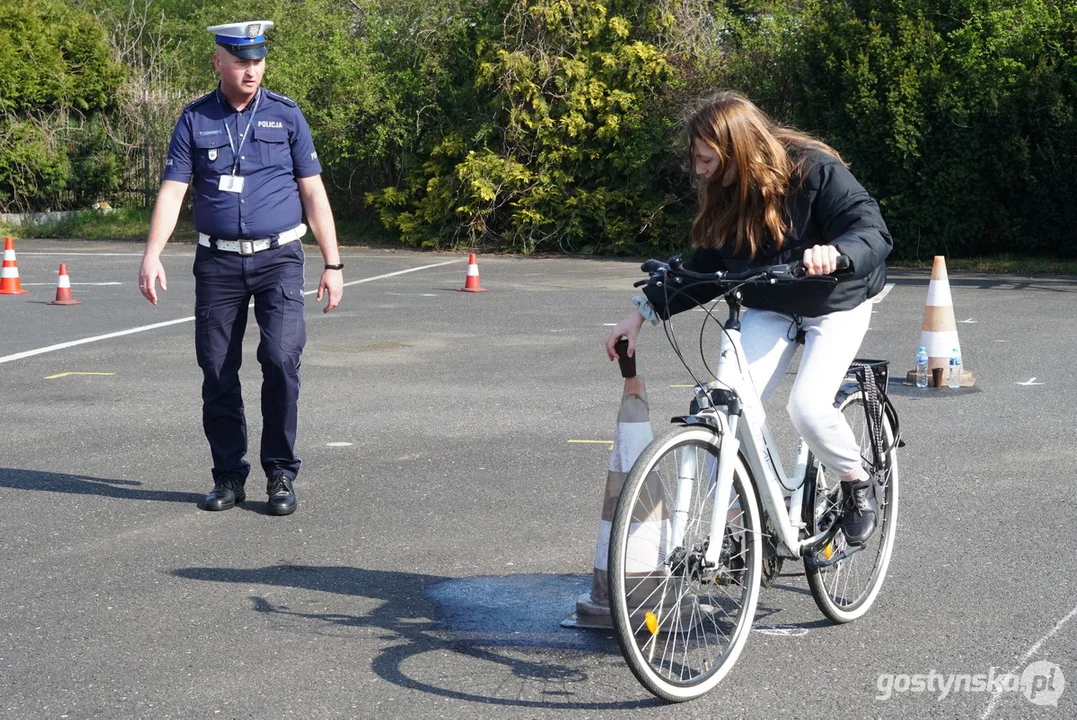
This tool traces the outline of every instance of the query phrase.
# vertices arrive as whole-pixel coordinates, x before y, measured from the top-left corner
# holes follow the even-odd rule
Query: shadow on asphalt
[[[619,667],[628,676],[612,633],[561,629],[558,623],[574,609],[575,597],[589,588],[590,576],[530,575],[451,578],[412,573],[329,566],[280,565],[254,569],[206,568],[181,568],[171,572],[178,577],[203,581],[290,587],[369,598],[382,602],[367,614],[309,613],[274,604],[259,596],[250,596],[253,611],[339,629],[373,629],[387,632],[377,638],[390,642],[372,659],[372,669],[379,677],[399,686],[453,699],[518,707],[597,710],[655,707],[665,704],[654,698],[617,702],[590,702],[575,700],[574,686],[593,691],[589,668]],[[429,652],[425,659],[411,660]]]
[[[127,500],[144,500],[183,503],[197,503],[204,497],[200,494],[194,493],[143,489],[142,483],[136,481],[93,477],[60,473],[24,470],[11,468],[0,468],[0,486],[16,489],[103,496]]]

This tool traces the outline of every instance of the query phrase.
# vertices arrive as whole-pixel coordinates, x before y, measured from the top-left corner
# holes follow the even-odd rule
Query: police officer
[[[263,373],[261,404],[263,422],[260,455],[267,482],[270,514],[289,515],[297,506],[293,485],[301,463],[295,453],[300,357],[305,343],[303,249],[300,239],[305,233],[304,212],[325,262],[315,298],[328,297],[324,313],[339,305],[343,284],[334,223],[309,128],[295,101],[260,87],[267,53],[264,32],[274,24],[266,20],[208,27],[215,36],[214,69],[221,79],[217,89],[187,106],[174,129],[139,274],[140,291],[153,305],[158,303],[156,281],[167,290],[166,274],[159,257],[175,227],[188,184],[193,183],[193,216],[199,236],[194,263],[196,356],[203,373],[203,426],[211,448],[214,486],[201,505],[205,510],[226,510],[245,499],[247,433],[239,376],[248,306],[252,297],[261,339],[256,353]]]

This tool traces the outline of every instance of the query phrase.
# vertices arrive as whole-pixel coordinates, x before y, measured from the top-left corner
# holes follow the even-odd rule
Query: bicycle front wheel
[[[749,635],[760,591],[762,546],[760,510],[749,471],[738,456],[729,497],[715,498],[720,437],[709,428],[681,427],[652,442],[635,463],[622,490],[612,524],[608,564],[612,621],[622,653],[634,675],[652,694],[675,703],[698,697],[716,686],[733,666]],[[727,525],[723,536],[714,537],[721,529],[711,530],[716,502]],[[707,550],[711,542],[722,542],[717,564],[707,563]]]
[[[887,571],[896,537],[899,481],[898,463],[893,430],[889,418],[883,414],[884,443],[889,449],[889,474],[879,480],[874,489],[880,512],[877,528],[861,549],[849,547],[840,531],[829,544],[813,556],[805,558],[806,575],[814,600],[825,616],[837,623],[846,623],[863,616],[876,600]],[[842,498],[839,477],[820,468],[817,478],[811,533],[816,533],[839,518]],[[870,438],[865,411],[865,400],[861,390],[848,395],[839,407],[853,431],[861,449],[865,464],[869,467],[873,464]]]

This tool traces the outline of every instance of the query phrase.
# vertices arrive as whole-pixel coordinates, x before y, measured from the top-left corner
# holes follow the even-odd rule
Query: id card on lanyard
[[[218,189],[224,192],[235,193],[242,193],[244,186],[245,178],[236,174],[240,157],[240,153],[247,137],[257,111],[261,95],[261,88],[256,93],[254,105],[245,130],[241,137],[237,148],[226,118],[224,118],[224,109],[219,96],[215,94],[218,104],[222,111],[222,119],[229,141],[229,145],[233,152],[233,160],[232,173],[219,177]]]

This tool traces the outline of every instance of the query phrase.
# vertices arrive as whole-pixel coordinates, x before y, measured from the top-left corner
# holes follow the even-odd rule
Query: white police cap
[[[215,42],[223,47],[231,54],[242,59],[256,59],[265,57],[267,53],[264,32],[275,24],[271,21],[252,21],[211,26],[206,29],[215,34]]]

